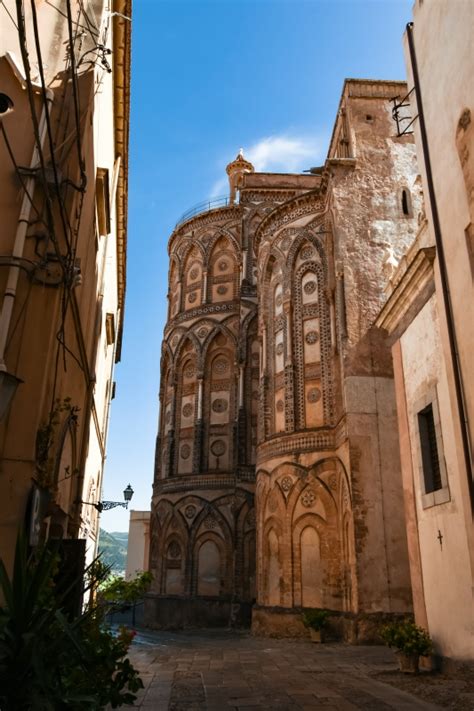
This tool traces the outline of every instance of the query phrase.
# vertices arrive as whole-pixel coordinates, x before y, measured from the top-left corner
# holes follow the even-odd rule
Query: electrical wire
[[[66,0],[67,6],[67,19],[69,39],[69,52],[71,64],[72,85],[74,102],[74,109],[77,132],[76,135],[76,141],[79,163],[81,174],[81,187],[85,190],[87,182],[87,177],[85,172],[84,161],[82,155],[82,151],[80,129],[80,119],[79,100],[77,82],[77,73],[75,61],[74,45],[72,21],[71,2],[70,0]]]
[[[6,148],[18,179],[23,190],[29,201],[32,208],[38,216],[39,220],[45,224],[38,209],[35,204],[33,199],[28,189],[21,173],[20,168],[17,163],[8,137],[6,131],[3,121],[0,121],[0,129],[2,133]]]
[[[4,7],[5,11],[15,27],[18,31],[18,26],[10,12],[5,4],[3,0],[0,0],[0,4]]]

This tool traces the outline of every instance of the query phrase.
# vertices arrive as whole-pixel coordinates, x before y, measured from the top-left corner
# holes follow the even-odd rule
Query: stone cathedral
[[[406,94],[405,83],[346,79],[325,164],[305,174],[257,173],[241,153],[227,167],[231,198],[184,217],[169,237],[169,307],[162,348],[160,402],[151,523],[150,567],[155,579],[144,610],[149,626],[250,624],[260,634],[298,634],[301,630],[301,609],[321,606],[332,611],[344,639],[367,639],[371,616],[411,611],[411,597],[401,483],[392,360],[384,332],[373,326],[393,265],[414,239],[422,198],[412,135],[397,137],[389,99]]]

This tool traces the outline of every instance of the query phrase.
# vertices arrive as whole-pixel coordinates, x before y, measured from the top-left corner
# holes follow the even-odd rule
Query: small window
[[[411,216],[412,212],[411,207],[411,198],[409,189],[404,188],[402,191],[401,199],[403,215],[407,216]]]
[[[432,404],[430,404],[418,413],[418,420],[421,451],[422,464],[425,488],[425,493],[428,494],[443,488],[440,468],[439,455],[437,446],[436,435]]]
[[[106,313],[106,341],[108,346],[112,345],[115,341],[115,324],[114,315],[110,313]]]
[[[104,236],[110,233],[111,229],[110,218],[110,207],[109,184],[109,174],[107,169],[98,168],[96,178],[96,204],[97,224],[99,236]]]

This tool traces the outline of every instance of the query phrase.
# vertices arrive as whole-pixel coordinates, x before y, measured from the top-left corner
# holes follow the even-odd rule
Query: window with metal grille
[[[436,435],[432,404],[430,404],[418,413],[418,419],[421,449],[422,461],[425,489],[426,494],[442,489],[442,484]]]

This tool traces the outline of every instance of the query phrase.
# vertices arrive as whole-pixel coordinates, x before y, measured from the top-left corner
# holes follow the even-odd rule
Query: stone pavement
[[[401,711],[434,710],[442,707],[421,701],[408,693],[370,677],[376,673],[395,669],[394,657],[390,650],[383,647],[330,644],[317,645],[305,640],[283,640],[254,638],[248,633],[207,630],[188,632],[139,632],[130,651],[131,660],[140,671],[145,687],[136,703],[138,708],[162,711],[251,711],[270,709],[298,711],[355,711],[360,708],[369,711]]]

